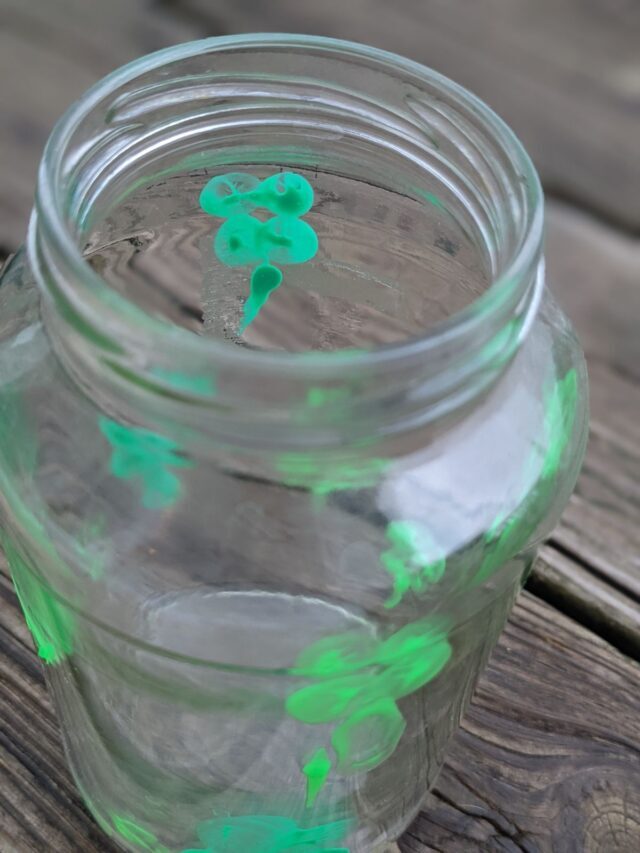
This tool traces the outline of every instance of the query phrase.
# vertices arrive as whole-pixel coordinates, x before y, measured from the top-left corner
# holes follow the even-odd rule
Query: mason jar
[[[140,59],[99,82],[57,123],[43,156],[27,243],[5,267],[0,292],[0,494],[4,547],[29,628],[44,664],[74,778],[97,822],[127,850],[157,853],[279,853],[315,850],[367,853],[398,837],[418,811],[536,552],[570,498],[585,447],[588,381],[581,350],[568,321],[544,286],[543,197],[536,172],[516,137],[486,105],[451,81],[414,62],[358,44],[292,35],[244,35],[184,44]]]

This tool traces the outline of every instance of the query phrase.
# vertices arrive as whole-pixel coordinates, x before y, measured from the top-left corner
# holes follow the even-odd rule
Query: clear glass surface
[[[512,133],[476,98],[422,66],[358,45],[294,36],[240,36],[185,45],[142,59],[99,83],[60,121],[45,152],[27,247],[5,268],[0,293],[0,496],[4,544],[21,601],[52,690],[71,768],[95,819],[127,850],[160,853],[301,853],[312,850],[366,853],[399,836],[418,810],[536,552],[570,497],[584,451],[587,415],[586,374],[582,354],[568,322],[543,286],[541,190],[533,167]],[[256,184],[290,171],[312,186],[314,202],[304,217],[319,239],[314,257],[283,268],[283,280],[247,329],[241,329],[251,270],[223,262],[213,242],[222,223],[201,209],[199,194],[212,177],[241,172]]]

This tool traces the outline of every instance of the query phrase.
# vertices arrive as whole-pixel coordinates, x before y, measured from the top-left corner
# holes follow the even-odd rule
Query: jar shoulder
[[[543,297],[540,311],[517,355],[489,391],[446,425],[431,440],[407,457],[379,488],[378,505],[388,518],[409,519],[429,529],[447,553],[457,552],[524,507],[529,507],[530,541],[542,539],[554,527],[573,490],[584,455],[588,425],[588,382],[584,355],[571,324],[548,290]]]

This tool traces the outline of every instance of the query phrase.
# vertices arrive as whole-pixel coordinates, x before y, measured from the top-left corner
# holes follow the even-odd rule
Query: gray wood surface
[[[206,33],[216,34],[222,24],[229,31],[278,31],[315,33],[360,41],[400,53],[439,70],[476,92],[512,125],[533,156],[548,188],[564,197],[597,210],[638,233],[640,229],[640,163],[637,153],[640,130],[640,4],[635,0],[392,0],[325,0],[321,2],[234,0],[174,0],[165,4]]]
[[[98,77],[135,56],[183,39],[243,30],[308,31],[366,41],[425,62],[473,89],[511,123],[534,157],[549,195],[547,255],[550,285],[576,324],[588,358],[592,399],[591,437],[582,477],[551,543],[546,546],[480,686],[441,776],[420,817],[399,844],[403,853],[494,851],[537,853],[636,853],[640,848],[640,674],[634,659],[640,658],[640,334],[640,157],[640,4],[635,0],[346,0],[269,0],[0,0],[0,255],[15,249],[24,236],[41,148],[56,117]],[[115,850],[85,812],[65,767],[56,725],[37,661],[5,574],[0,569],[0,853],[92,853]]]

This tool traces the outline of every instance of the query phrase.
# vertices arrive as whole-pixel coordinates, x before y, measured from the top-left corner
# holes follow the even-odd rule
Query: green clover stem
[[[332,764],[328,756],[326,749],[322,748],[316,751],[311,758],[304,766],[302,772],[307,778],[307,789],[306,804],[307,808],[312,806],[325,785],[332,767]]]

